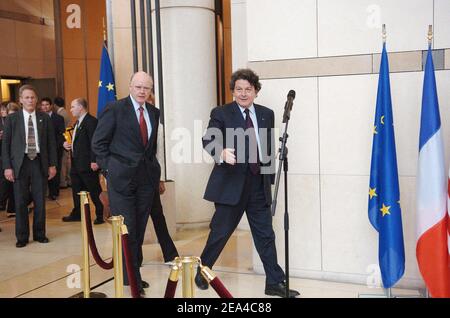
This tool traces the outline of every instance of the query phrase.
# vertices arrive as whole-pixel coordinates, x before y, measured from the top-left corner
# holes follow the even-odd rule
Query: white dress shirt
[[[78,122],[74,128],[74,130],[72,140],[73,142],[75,139],[76,133],[80,126],[84,118],[86,117],[87,113],[87,112],[83,114],[83,115],[78,118]]]
[[[148,133],[148,138],[149,140],[152,132],[152,128],[148,112],[146,107],[145,104],[142,106],[144,110],[143,112],[147,127]],[[138,123],[139,125],[140,117],[140,111],[139,109],[141,106],[138,102],[134,100],[132,96],[130,95],[131,100],[133,104]]]
[[[40,151],[37,124],[36,111],[33,111],[30,115],[26,110],[22,109],[24,118],[25,132],[25,139],[26,145],[25,152],[27,155],[28,151],[28,125],[29,117],[31,116],[33,124],[35,135],[36,149],[37,153],[40,153]]]

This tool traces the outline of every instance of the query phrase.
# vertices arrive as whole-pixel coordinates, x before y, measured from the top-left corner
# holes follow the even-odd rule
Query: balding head
[[[141,105],[143,105],[148,98],[150,94],[153,87],[153,81],[150,75],[145,72],[136,72],[131,78],[129,87],[130,93],[133,99]]]

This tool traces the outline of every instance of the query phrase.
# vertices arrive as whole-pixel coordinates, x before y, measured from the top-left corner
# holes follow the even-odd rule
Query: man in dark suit
[[[8,182],[4,177],[3,173],[1,173],[0,178],[0,211],[4,210],[6,209],[7,201],[8,196],[7,195]],[[3,132],[6,120],[7,114],[7,108],[5,104],[1,102],[0,107],[0,171],[2,171],[3,172],[1,160],[1,149],[3,134]]]
[[[152,78],[146,72],[139,72],[133,75],[129,87],[130,93],[128,97],[109,104],[102,113],[93,138],[92,147],[101,168],[106,171],[109,200],[112,215],[123,215],[129,232],[129,240],[133,267],[141,294],[149,286],[147,282],[143,281],[139,270],[145,231],[155,193],[158,189],[160,178],[160,166],[156,158],[157,136],[159,120],[159,110],[146,102],[153,86]],[[125,285],[129,284],[128,277],[124,271],[124,281]]]
[[[65,140],[63,134],[65,130],[64,118],[53,111],[52,106],[52,101],[49,97],[45,97],[41,99],[40,108],[41,111],[46,113],[50,116],[54,131],[55,138],[56,142],[57,156],[57,167],[56,165],[57,172],[56,176],[50,180],[48,182],[49,195],[48,196],[50,200],[55,200],[59,195],[60,172],[61,166],[62,157],[64,149],[63,145]]]
[[[72,101],[70,110],[72,114],[77,120],[74,129],[72,139],[72,143],[64,142],[64,148],[71,153],[71,159],[72,163],[70,175],[72,182],[72,189],[74,208],[71,214],[62,218],[64,222],[80,221],[81,216],[80,203],[80,196],[77,194],[82,191],[88,191],[96,209],[96,218],[93,224],[100,224],[104,223],[103,218],[103,206],[99,197],[102,190],[99,180],[99,167],[96,162],[96,158],[91,148],[92,138],[97,126],[97,119],[89,114],[87,101],[83,98],[78,98]]]
[[[229,85],[236,102],[214,108],[211,113],[209,125],[203,140],[203,147],[214,158],[216,163],[210,176],[203,199],[214,202],[216,211],[210,224],[210,233],[201,258],[203,264],[211,268],[216,261],[231,235],[239,223],[245,210],[256,248],[263,264],[266,275],[265,294],[285,297],[285,274],[277,262],[277,256],[275,244],[275,236],[272,225],[271,204],[271,186],[274,180],[274,157],[273,140],[274,114],[271,109],[253,103],[261,87],[258,76],[250,69],[240,69],[233,74]],[[198,271],[194,281],[200,289],[208,289],[208,284]],[[299,295],[298,291],[290,290],[289,297],[295,297]]]
[[[38,98],[35,88],[30,85],[24,85],[19,90],[19,95],[23,110],[17,112],[8,116],[5,127],[2,145],[2,158],[5,178],[14,183],[14,187],[16,214],[16,234],[17,240],[16,247],[20,248],[26,246],[29,239],[28,202],[28,194],[31,188],[32,198],[34,202],[33,231],[33,240],[43,243],[49,243],[45,230],[46,213],[45,208],[45,195],[47,181],[55,177],[57,161],[56,145],[53,128],[49,116],[36,110]]]

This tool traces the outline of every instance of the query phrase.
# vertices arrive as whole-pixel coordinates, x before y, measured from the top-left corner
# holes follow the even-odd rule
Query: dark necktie
[[[245,109],[244,111],[246,115],[246,129],[249,133],[249,139],[248,160],[250,169],[253,175],[255,175],[259,174],[260,170],[259,163],[259,158],[257,140],[255,131],[254,126],[249,113],[249,109]]]
[[[148,139],[148,130],[144,115],[144,109],[141,105],[139,108],[140,114],[139,120],[140,130],[142,140],[144,147],[147,145]]]
[[[30,160],[34,160],[37,156],[36,138],[35,133],[34,127],[32,119],[32,118],[31,114],[29,117],[28,124],[28,138],[27,143],[28,147],[28,151],[27,155]]]

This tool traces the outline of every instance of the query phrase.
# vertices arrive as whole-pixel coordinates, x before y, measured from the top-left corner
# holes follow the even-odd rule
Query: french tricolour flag
[[[442,133],[436,85],[433,61],[431,53],[431,46],[429,46],[424,79],[420,133],[418,170],[417,179],[417,238],[416,253],[419,269],[427,287],[432,297],[450,297],[450,261],[448,244],[449,240],[449,219],[447,206],[449,199],[449,178],[446,171]]]

